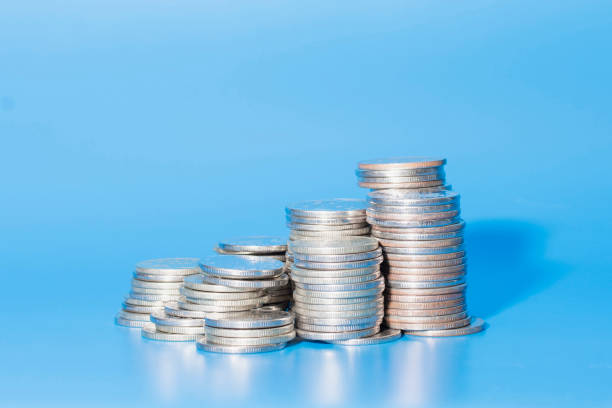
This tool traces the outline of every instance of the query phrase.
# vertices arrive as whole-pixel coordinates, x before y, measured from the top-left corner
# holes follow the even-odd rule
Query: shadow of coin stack
[[[215,249],[219,254],[230,255],[240,255],[257,257],[260,259],[277,259],[283,262],[286,261],[287,242],[285,238],[269,236],[250,236],[221,241]],[[285,310],[290,306],[292,290],[288,279],[286,285],[267,288],[263,290],[270,299],[264,304],[272,309]]]
[[[116,315],[116,323],[123,326],[140,328],[150,323],[150,313],[163,311],[165,304],[175,301],[180,297],[180,290],[183,286],[183,279],[200,271],[198,264],[199,258],[164,258],[139,262],[136,266],[131,284],[131,291],[122,304],[122,310]]]
[[[479,331],[485,326],[483,320],[470,318],[466,308],[466,260],[463,238],[464,223],[460,216],[459,194],[450,190],[450,186],[445,186],[445,159],[427,158],[396,158],[360,162],[357,171],[360,186],[372,189],[368,196],[367,221],[372,227],[371,233],[379,242],[384,252],[385,262],[383,269],[386,279],[386,292],[385,323],[391,328],[403,330],[406,334],[428,336],[447,336],[468,334]]]

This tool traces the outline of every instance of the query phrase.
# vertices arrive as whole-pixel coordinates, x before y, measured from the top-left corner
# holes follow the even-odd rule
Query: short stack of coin
[[[284,262],[286,260],[287,240],[284,238],[269,236],[251,236],[221,241],[215,249],[219,254],[236,255],[246,255],[256,257],[263,259],[277,259]],[[264,292],[269,296],[269,300],[265,305],[276,306],[284,310],[288,308],[291,300],[291,287],[288,280],[286,285],[264,289]]]
[[[291,276],[294,286],[294,303],[292,310],[295,314],[298,337],[308,340],[331,341],[349,340],[374,335],[379,332],[384,310],[383,294],[384,288],[384,281],[380,271],[382,252],[376,239],[369,237],[354,236],[339,240],[298,240],[289,242],[289,247],[294,257],[294,263],[291,267]]]
[[[390,328],[402,329],[405,333],[420,335],[456,335],[479,331],[482,327],[478,321],[473,321],[467,314],[465,292],[466,257],[463,242],[464,223],[460,217],[459,194],[448,190],[433,192],[415,185],[408,189],[406,183],[393,189],[379,189],[368,193],[369,203],[366,220],[372,225],[372,236],[378,239],[385,255],[386,295],[385,322]],[[421,171],[439,172],[446,159],[409,158],[370,161],[359,163],[360,171],[376,171],[376,174]],[[379,185],[368,184],[363,187],[375,188]]]
[[[133,275],[131,292],[125,299],[122,305],[122,310],[117,314],[116,319],[117,324],[129,327],[142,327],[150,322],[150,314],[162,310],[167,302],[176,301],[180,295],[180,289],[183,285],[183,280],[186,276],[197,274],[200,270],[198,264],[199,258],[166,258],[143,261],[137,264]]]
[[[239,316],[215,317],[205,318],[205,337],[198,340],[197,348],[204,351],[235,354],[240,353],[253,353],[280,350],[285,347],[287,343],[295,338],[294,318],[292,313],[285,311],[276,311],[259,310],[244,313]]]
[[[446,159],[419,157],[405,158],[379,159],[360,162],[356,171],[359,186],[373,190],[386,189],[404,189],[420,191],[430,191],[450,190],[451,187],[445,185],[445,174],[444,167]]]

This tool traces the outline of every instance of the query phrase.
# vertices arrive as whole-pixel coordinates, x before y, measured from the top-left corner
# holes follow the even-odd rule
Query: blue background
[[[107,0],[81,1],[4,1],[0,6],[0,266],[2,273],[2,334],[0,338],[0,406],[184,406],[188,403],[211,406],[416,406],[475,407],[612,406],[610,201],[612,29],[612,5],[605,1],[328,2]],[[304,343],[270,355],[232,356],[197,353],[193,344],[169,344],[141,340],[138,331],[116,327],[113,322],[137,261],[157,257],[206,255],[220,238],[253,234],[286,234],[283,205],[294,200],[366,196],[357,186],[354,171],[358,160],[397,155],[440,155],[448,158],[447,179],[461,193],[470,262],[468,300],[472,314],[484,317],[491,327],[481,335],[444,339],[405,339],[391,344],[359,349]]]

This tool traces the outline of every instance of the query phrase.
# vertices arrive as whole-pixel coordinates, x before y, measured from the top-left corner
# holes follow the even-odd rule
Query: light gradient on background
[[[603,1],[334,2],[154,1],[13,1],[0,4],[0,261],[4,333],[0,337],[0,406],[227,406],[336,406],[469,407],[612,406],[612,353],[610,217],[611,185],[612,5]],[[491,325],[483,335],[445,339],[405,339],[391,344],[358,349],[305,342],[277,353],[232,356],[197,353],[194,345],[143,341],[137,331],[114,326],[113,318],[128,287],[134,263],[146,258],[206,255],[220,238],[253,234],[286,234],[283,210],[287,202],[306,199],[366,196],[353,175],[357,161],[377,157],[426,154],[448,157],[447,179],[462,196],[463,217],[467,221],[469,308]]]

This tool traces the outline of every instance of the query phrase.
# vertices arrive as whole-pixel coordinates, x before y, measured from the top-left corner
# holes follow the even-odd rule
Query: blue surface
[[[331,406],[474,407],[612,407],[612,351],[610,218],[611,184],[612,4],[602,1],[518,2],[316,2],[108,1],[8,1],[0,3],[0,198],[0,266],[2,273],[2,334],[0,338],[0,406],[8,406],[227,406]],[[491,328],[478,336],[444,339],[405,339],[391,344],[357,349],[306,343],[267,355],[231,356],[197,353],[193,344],[166,344],[141,340],[139,333],[112,324],[136,262],[146,258],[205,255],[220,238],[247,234],[285,234],[284,203],[304,199],[365,196],[354,176],[357,160],[415,153],[447,156],[447,178],[461,194],[470,261],[468,298],[472,314],[485,317]]]

